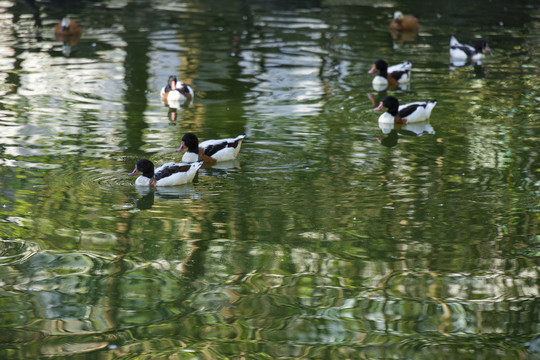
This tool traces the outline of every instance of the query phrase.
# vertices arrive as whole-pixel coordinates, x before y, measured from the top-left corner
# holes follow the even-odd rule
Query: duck
[[[80,25],[74,20],[68,17],[64,17],[59,23],[57,23],[54,29],[54,34],[57,36],[80,36],[82,33],[82,29]]]
[[[483,59],[486,55],[482,51],[491,51],[486,40],[482,39],[477,39],[474,47],[470,46],[471,45],[460,44],[454,36],[451,36],[449,48],[449,53],[451,58],[457,60],[465,60],[470,59],[474,61],[478,61]]]
[[[371,69],[367,72],[370,74],[376,72],[378,69],[379,73],[373,78],[372,83],[374,88],[379,88],[382,86],[394,85],[408,83],[410,80],[410,71],[412,67],[412,63],[408,61],[388,67],[387,61],[382,60],[378,60],[373,63]]]
[[[389,109],[378,118],[379,124],[400,124],[420,122],[427,120],[430,116],[433,109],[437,103],[437,100],[421,101],[405,104],[400,106],[398,100],[392,96],[386,96],[380,103],[378,107],[373,110],[378,111],[384,108]]]
[[[227,138],[216,140],[207,140],[200,143],[196,135],[189,132],[183,135],[180,147],[177,149],[177,153],[187,149],[186,153],[182,157],[183,162],[189,163],[202,160],[205,162],[229,161],[237,157],[246,134],[240,135],[234,138]]]
[[[174,103],[178,103],[183,102],[190,101],[194,98],[194,93],[191,87],[182,82],[178,81],[176,76],[170,75],[168,79],[167,85],[162,88],[160,92],[162,100],[165,104]]]
[[[135,180],[135,185],[140,186],[148,186],[152,187],[161,186],[172,186],[185,184],[191,182],[204,161],[199,161],[191,163],[176,163],[172,162],[163,164],[154,170],[154,164],[149,160],[144,158],[137,161],[135,168],[128,176],[134,176],[138,174],[143,174]]]
[[[389,25],[389,29],[392,31],[418,31],[419,27],[419,22],[417,17],[413,15],[405,15],[400,11],[395,11],[392,20]]]

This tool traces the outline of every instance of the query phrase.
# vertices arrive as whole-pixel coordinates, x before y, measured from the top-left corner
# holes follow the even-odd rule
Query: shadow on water
[[[146,36],[132,36],[140,33],[145,27],[150,13],[145,4],[130,3],[122,10],[126,12],[124,25],[125,29],[123,34],[123,39],[127,45],[124,48],[126,53],[124,62],[125,74],[124,78],[126,89],[124,96],[124,104],[126,115],[125,123],[126,135],[125,146],[126,150],[130,152],[139,151],[144,143],[143,134],[147,127],[144,117],[144,112],[147,107],[147,87],[149,76],[147,69],[149,60],[148,55],[151,44],[149,40]]]

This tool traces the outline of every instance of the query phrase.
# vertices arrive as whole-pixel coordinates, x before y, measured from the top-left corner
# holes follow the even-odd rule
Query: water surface
[[[214,359],[219,358],[526,359],[540,357],[538,265],[539,157],[539,11],[535,2],[508,3],[500,1],[420,3],[416,1],[365,3],[361,1],[227,2],[208,0],[195,2],[91,2],[64,9],[54,2],[35,4],[6,1],[0,4],[0,248],[1,309],[0,352],[2,359],[61,358],[79,359],[144,358]],[[202,168],[192,184],[156,190],[136,188],[128,174],[141,156],[159,163],[181,160],[176,148],[187,130],[206,140],[248,134],[237,160]],[[388,94],[403,102],[438,99],[429,123],[380,129],[374,105]],[[368,70],[379,57],[393,64],[407,60],[414,62],[410,87],[374,91]],[[492,50],[483,63],[452,67],[447,54],[450,34],[471,45],[475,37],[487,37]],[[161,103],[159,91],[170,74],[176,74],[195,89],[195,101],[172,109]],[[392,13],[397,9],[418,14],[422,29],[411,39],[393,41],[387,27]],[[82,38],[68,50],[53,37],[52,28],[67,12],[83,26]]]

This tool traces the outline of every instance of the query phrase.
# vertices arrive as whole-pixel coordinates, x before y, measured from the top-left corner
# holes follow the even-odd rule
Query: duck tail
[[[437,100],[431,100],[427,102],[426,107],[426,112],[428,115],[428,117],[431,113],[433,109],[436,105],[437,104]]]
[[[199,160],[197,161],[193,163],[192,162],[192,167],[194,167],[196,172],[203,164],[204,162],[204,160]]]
[[[235,137],[233,142],[242,142],[246,136],[246,134],[240,134],[242,135],[238,135],[236,138]]]

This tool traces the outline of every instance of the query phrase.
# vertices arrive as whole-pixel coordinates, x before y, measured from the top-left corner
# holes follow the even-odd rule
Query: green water
[[[65,9],[57,2],[35,3],[37,23],[28,2],[4,1],[0,9],[0,358],[13,359],[480,359],[540,359],[539,232],[540,9],[534,1],[422,2],[305,1],[171,2],[82,2]],[[184,133],[190,131],[203,140],[248,135],[236,161],[202,167],[192,184],[155,190],[136,188],[129,174],[139,158],[146,157],[158,164],[182,159],[176,150]],[[432,99],[438,100],[429,122],[381,130],[374,107],[386,94],[396,96],[402,103]],[[410,87],[375,92],[368,70],[379,57],[393,64],[408,60],[414,63]],[[477,37],[487,37],[492,51],[481,65],[450,66],[447,45],[452,34],[468,45]],[[195,89],[195,101],[172,110],[162,104],[159,93],[170,74],[176,74]],[[392,12],[415,12],[421,19],[421,30],[411,41],[393,42],[387,28]],[[51,30],[66,12],[82,25],[83,35],[66,56]]]

